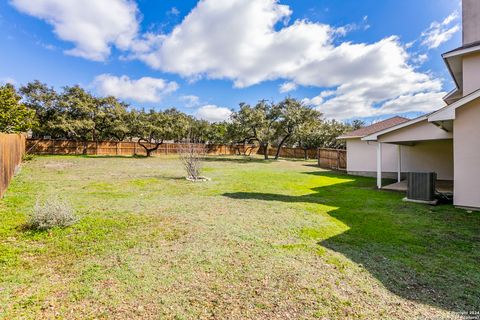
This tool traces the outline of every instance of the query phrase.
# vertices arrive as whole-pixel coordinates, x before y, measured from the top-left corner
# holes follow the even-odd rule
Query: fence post
[[[337,171],[340,167],[340,153],[337,149],[336,154],[337,152]]]

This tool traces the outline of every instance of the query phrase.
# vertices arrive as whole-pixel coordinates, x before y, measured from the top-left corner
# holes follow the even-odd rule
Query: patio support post
[[[397,166],[398,164],[397,171],[398,174],[397,179],[399,183],[401,180],[401,145],[397,145],[397,159],[398,157]]]
[[[382,143],[380,142],[378,142],[377,147],[377,188],[380,189],[382,188]]]

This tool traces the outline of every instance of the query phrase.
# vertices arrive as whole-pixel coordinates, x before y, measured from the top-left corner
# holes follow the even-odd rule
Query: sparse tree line
[[[229,121],[213,123],[197,119],[174,108],[159,111],[134,108],[114,97],[96,97],[79,86],[66,86],[59,92],[43,83],[35,80],[17,89],[11,84],[0,86],[0,132],[23,132],[30,131],[34,138],[70,139],[80,141],[95,141],[108,140],[115,141],[136,140],[145,149],[148,156],[165,141],[192,141],[200,143],[247,145],[256,144],[264,150],[275,147],[277,159],[283,146],[295,146],[306,150],[320,147],[329,148],[344,148],[344,143],[335,138],[347,131],[363,126],[363,122],[355,121],[348,123],[324,119],[319,111],[293,98],[287,98],[277,104],[263,100],[252,106],[241,102],[239,111],[233,112]],[[268,152],[264,152],[267,159]]]

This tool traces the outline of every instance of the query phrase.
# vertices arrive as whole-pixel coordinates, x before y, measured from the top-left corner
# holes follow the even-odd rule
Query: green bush
[[[54,227],[66,227],[71,225],[78,221],[76,216],[74,210],[68,202],[57,197],[53,197],[48,199],[42,203],[38,199],[28,220],[27,224],[30,229],[41,230],[47,230]]]
[[[35,155],[33,154],[26,154],[24,155],[22,160],[25,161],[30,161],[34,159],[35,157]]]

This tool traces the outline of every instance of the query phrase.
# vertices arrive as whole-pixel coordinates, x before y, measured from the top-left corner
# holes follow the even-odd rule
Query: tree
[[[358,129],[364,126],[364,122],[360,120],[355,120],[349,123],[344,123],[333,120],[327,120],[329,121],[324,121],[314,124],[304,126],[297,132],[292,140],[295,141],[296,145],[303,149],[305,154],[305,159],[307,158],[308,154],[307,154],[310,149],[324,148],[345,149],[345,141],[338,140],[337,137],[349,131]]]
[[[35,116],[37,120],[35,125],[32,129],[32,133],[34,137],[41,138],[48,135],[55,138],[61,137],[65,134],[58,125],[61,112],[59,105],[59,96],[54,89],[39,81],[35,80],[34,82],[31,82],[24,86],[20,87],[19,91],[22,96],[22,99],[27,106],[35,111]]]
[[[0,87],[0,132],[10,133],[17,132],[25,132],[31,129],[35,123],[35,111],[20,103],[21,98],[17,93],[14,87],[10,83]]]
[[[313,149],[317,149],[321,143],[319,137],[319,133],[323,124],[320,120],[319,122],[308,122],[301,126],[296,132],[292,138],[296,146],[303,149],[304,153],[304,159],[307,160],[308,158],[308,150]]]
[[[128,105],[120,101],[114,97],[108,97],[104,98],[96,98],[96,105],[97,111],[94,120],[94,125],[97,138],[103,140],[115,140],[120,141],[124,140],[130,131],[129,123],[131,119],[128,109]]]
[[[243,141],[258,141],[264,153],[264,158],[268,160],[268,148],[272,143],[276,137],[278,121],[281,114],[280,110],[277,105],[261,100],[253,107],[244,103],[240,104],[240,110],[232,114],[232,118],[233,122],[238,124],[243,130],[244,137]]]
[[[196,143],[204,143],[208,142],[208,136],[210,129],[210,124],[208,121],[196,119],[192,117],[190,120],[189,137],[190,141]]]
[[[131,134],[138,139],[138,144],[145,149],[147,157],[151,156],[152,152],[156,151],[164,141],[169,140],[180,141],[187,136],[190,123],[190,119],[185,114],[180,112],[175,109],[169,109],[164,111],[158,112],[151,110],[149,112],[141,111],[133,111]]]
[[[346,124],[349,126],[352,131],[355,130],[365,127],[366,123],[362,120],[358,119],[356,119]]]
[[[311,137],[310,143],[316,145],[316,147],[322,148],[345,149],[345,141],[336,139],[337,137],[349,131],[351,131],[351,127],[345,123],[334,120],[323,121],[318,129]]]
[[[97,100],[89,93],[79,86],[75,86],[71,87],[64,87],[64,88],[59,100],[59,106],[61,109],[61,117],[59,117],[59,126],[65,133],[68,138],[72,138],[76,140],[83,140],[85,141],[90,139],[97,140],[97,133],[94,120],[99,112],[98,109]]]
[[[275,159],[278,159],[281,148],[286,142],[300,131],[304,131],[309,128],[313,128],[322,122],[322,114],[318,111],[312,108],[293,98],[287,98],[279,103],[278,107],[281,113],[280,119],[278,125],[278,131],[277,133],[280,140],[277,147]]]
[[[228,127],[228,123],[226,122],[220,122],[218,123],[214,123],[210,124],[209,129],[207,133],[207,141],[208,143],[219,144],[228,144],[231,142],[228,137],[227,133]]]

